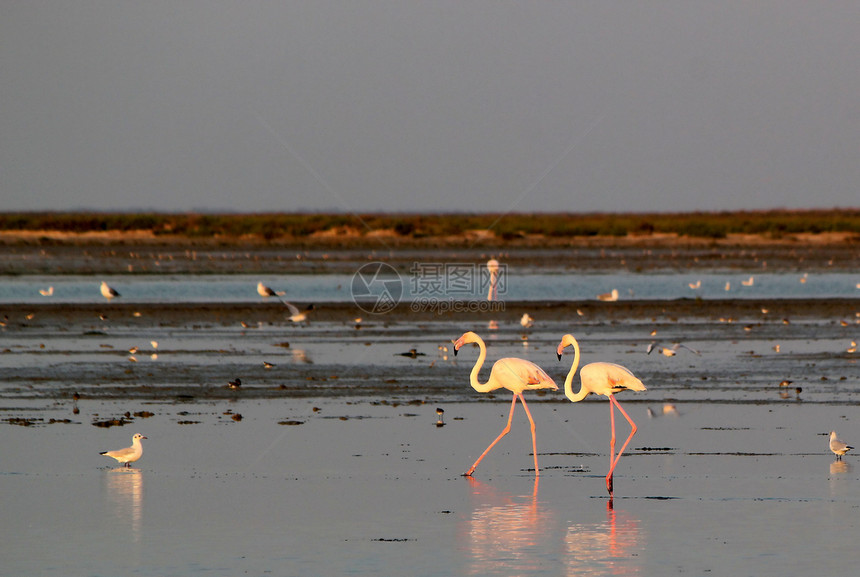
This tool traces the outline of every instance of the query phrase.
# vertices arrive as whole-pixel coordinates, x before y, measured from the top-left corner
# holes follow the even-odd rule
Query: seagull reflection
[[[143,476],[140,470],[135,468],[118,467],[107,470],[105,474],[105,483],[108,499],[113,513],[121,522],[129,524],[133,542],[139,542],[141,535],[142,514],[143,506]]]
[[[299,363],[309,364],[313,364],[313,360],[309,357],[304,349],[291,349],[291,355],[294,362]]]
[[[636,563],[645,549],[638,520],[630,518],[625,512],[615,510],[611,499],[607,504],[606,523],[587,523],[570,525],[565,540],[567,554],[563,559],[567,567],[566,575],[608,576],[613,575],[635,575],[641,573],[642,567]]]
[[[553,511],[540,503],[537,498],[539,477],[535,477],[532,495],[514,496],[487,485],[471,477],[467,477],[472,490],[472,511],[462,527],[459,541],[465,545],[468,561],[467,573],[480,575],[497,574],[533,574],[544,569],[545,558],[539,545],[552,539],[554,530]]]
[[[853,465],[845,461],[841,460],[835,460],[830,463],[830,475],[850,473],[853,471]]]

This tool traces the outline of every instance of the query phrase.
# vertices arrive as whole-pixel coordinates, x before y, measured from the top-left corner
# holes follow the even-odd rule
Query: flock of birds
[[[622,455],[637,431],[637,425],[614,396],[623,391],[646,391],[646,386],[629,369],[617,364],[606,362],[592,362],[579,369],[580,381],[579,391],[573,392],[573,380],[580,363],[580,347],[573,334],[565,334],[557,346],[557,355],[559,362],[566,348],[573,347],[574,358],[564,383],[564,394],[574,404],[593,394],[606,397],[609,401],[611,434],[608,472],[605,478],[607,491],[612,499],[614,489],[613,474]],[[485,393],[504,388],[513,394],[507,422],[504,428],[463,475],[470,478],[481,461],[502,438],[510,432],[513,415],[518,399],[522,405],[530,423],[533,448],[535,476],[539,477],[536,425],[523,395],[524,391],[545,389],[558,390],[558,386],[544,370],[534,363],[524,359],[511,357],[498,359],[492,366],[487,382],[480,382],[479,375],[487,356],[487,348],[482,338],[470,330],[454,341],[454,356],[467,344],[476,344],[480,352],[470,374],[470,384],[476,391]],[[134,434],[131,447],[101,453],[128,467],[142,457],[143,451],[141,440],[148,438],[140,434]],[[303,322],[313,309],[313,305],[302,311],[282,298],[286,291],[277,291],[259,281],[257,293],[264,298],[275,297],[282,301],[290,312],[289,321]],[[615,407],[630,424],[631,431],[616,454]],[[497,300],[497,286],[499,275],[499,262],[493,259],[486,263],[491,280],[487,300]],[[677,342],[670,347],[660,347],[658,342],[652,342],[647,349],[647,355],[656,350],[666,356],[674,356],[682,347],[697,355],[701,352]],[[829,447],[839,461],[853,447],[839,439],[835,431],[831,431]],[[121,295],[103,281],[100,293],[109,300]],[[610,292],[596,296],[601,301],[616,301],[619,295],[616,288]],[[519,322],[525,328],[533,327],[534,319],[526,313]],[[440,408],[437,412],[437,426],[443,426],[444,410]],[[236,390],[241,387],[241,380],[237,378],[227,385]],[[421,354],[413,349],[402,355],[414,358]],[[39,292],[47,296],[53,293],[53,287]],[[754,277],[741,283],[750,287],[754,282]],[[700,282],[690,284],[690,288],[695,290],[701,287]]]

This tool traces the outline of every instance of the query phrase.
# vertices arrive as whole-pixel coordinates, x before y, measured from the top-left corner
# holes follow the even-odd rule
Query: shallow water
[[[274,275],[266,283],[288,287],[290,300],[319,303],[319,315],[306,324],[291,324],[278,304],[263,306],[253,275],[134,275],[107,277],[124,294],[119,302],[103,303],[93,276],[23,276],[0,278],[0,339],[0,426],[1,573],[12,575],[263,575],[719,575],[852,574],[857,564],[856,539],[860,485],[852,454],[836,463],[823,434],[835,428],[848,443],[859,443],[860,372],[850,343],[859,337],[854,273],[756,274],[753,286],[742,286],[749,273],[583,274],[544,269],[509,277],[504,311],[439,314],[420,310],[370,316],[350,306],[352,274]],[[561,386],[572,359],[556,360],[555,349],[562,333],[574,332],[583,348],[583,363],[607,359],[630,367],[649,386],[646,392],[618,396],[640,428],[617,468],[612,508],[605,490],[609,434],[607,401],[593,398],[572,406],[560,392],[526,395],[536,422],[541,475],[535,484],[528,422],[518,407],[512,430],[481,463],[472,480],[460,476],[503,427],[511,404],[508,392],[482,396],[467,385],[478,350],[465,348],[453,358],[450,341],[471,328],[487,338],[490,360],[511,355],[539,362]],[[127,446],[136,431],[146,435],[144,457],[129,471],[97,453]],[[622,302],[593,304],[596,293],[618,287]],[[673,358],[645,350],[684,343]],[[523,311],[535,317],[535,326],[526,330],[517,323]],[[619,444],[630,429],[618,416]],[[236,376],[244,381],[239,391],[225,387]],[[37,294],[48,285],[56,286],[53,298]],[[436,407],[444,408],[444,426],[437,426]],[[114,419],[123,426],[92,426]]]
[[[604,485],[609,430],[606,402],[572,404],[530,403],[537,424],[541,476],[535,484],[527,421],[518,408],[512,432],[486,457],[471,480],[459,476],[504,424],[508,404],[444,403],[446,426],[436,427],[435,405],[397,406],[334,401],[282,400],[201,403],[183,407],[198,424],[180,425],[177,405],[100,401],[100,412],[149,410],[156,415],[122,428],[103,429],[75,424],[5,428],[1,455],[4,539],[0,543],[6,574],[140,574],[144,575],[327,574],[505,575],[850,574],[856,564],[857,511],[860,506],[860,482],[850,454],[842,464],[834,462],[821,433],[836,422],[847,439],[856,417],[837,407],[809,405],[686,404],[680,413],[649,419],[642,405],[627,405],[640,427],[629,454],[621,458],[616,474],[616,496],[610,509]],[[144,457],[129,471],[113,467],[97,451],[126,444],[135,430],[147,434]],[[228,410],[245,416],[239,423],[222,414]],[[277,425],[284,420],[302,420],[302,425]]]
[[[557,270],[528,271],[508,268],[499,289],[499,299],[516,301],[571,300],[595,300],[597,296],[617,289],[621,300],[639,299],[668,300],[683,298],[717,299],[828,298],[854,298],[860,296],[856,286],[860,278],[854,272],[802,273],[656,272],[636,274],[613,272],[580,272]],[[257,275],[110,275],[97,277],[76,275],[44,275],[0,276],[0,303],[104,303],[98,288],[102,279],[119,291],[123,302],[148,303],[262,302],[255,289],[260,280],[277,290],[285,290],[284,299],[298,303],[321,302],[352,302],[357,294],[353,289],[356,274],[327,274]],[[397,295],[402,302],[480,298],[487,294],[487,279],[481,277],[482,268],[464,263],[458,268],[452,264],[447,274],[430,269],[426,271],[396,273]],[[42,296],[39,291],[54,287],[53,296]]]

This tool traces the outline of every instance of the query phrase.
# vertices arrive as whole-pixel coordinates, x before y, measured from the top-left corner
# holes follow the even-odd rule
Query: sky
[[[860,1],[752,1],[376,0],[240,1],[209,0],[11,0],[0,4],[0,211],[45,210],[268,212],[655,212],[860,207]]]

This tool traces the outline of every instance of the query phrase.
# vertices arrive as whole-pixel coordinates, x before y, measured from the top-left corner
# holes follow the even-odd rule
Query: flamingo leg
[[[614,469],[620,459],[620,457],[637,431],[637,427],[633,420],[629,416],[614,397],[609,397],[611,406],[615,405],[630,424],[631,426],[631,432],[612,462],[610,470],[607,476],[607,487],[611,496],[612,492],[612,477]],[[613,419],[613,446],[614,444],[614,417]]]
[[[517,394],[514,394],[508,419],[506,426],[496,439],[492,442],[475,462],[467,472],[462,475],[465,476],[470,477],[480,462],[499,440],[503,437],[510,431],[512,419],[517,399]]]
[[[536,443],[536,427],[525,400],[521,392],[516,396],[518,396],[525,410],[527,415],[530,422],[531,431],[533,443],[533,451],[535,466],[535,474],[537,478],[539,476],[538,457]]]
[[[610,394],[609,398],[610,402],[610,416],[611,428],[610,451],[610,467],[609,472],[606,477],[606,485],[608,491],[611,497],[613,493],[613,480],[612,473],[614,468],[615,458],[615,449],[616,437],[615,428],[614,407],[612,402],[613,398]]]

